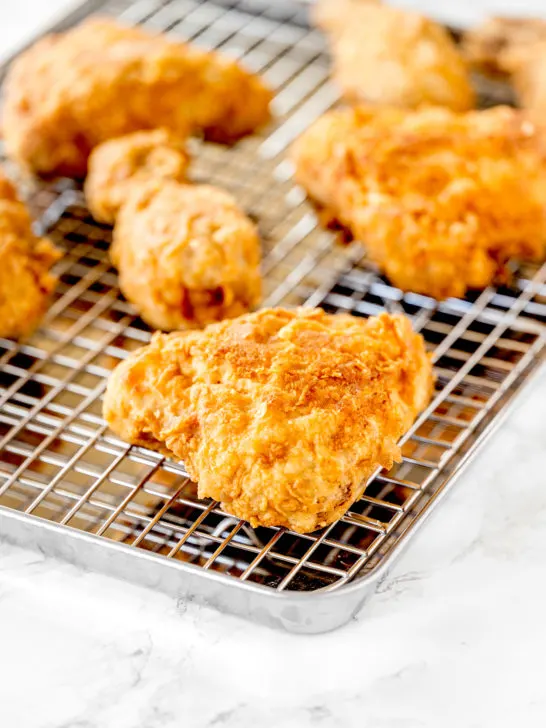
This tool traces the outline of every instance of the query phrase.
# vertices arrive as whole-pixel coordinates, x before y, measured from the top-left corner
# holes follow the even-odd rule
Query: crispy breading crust
[[[36,237],[32,231],[30,216],[24,204],[18,200],[15,188],[0,172],[0,337],[19,338],[29,335],[35,328],[46,310],[50,295],[56,286],[57,278],[48,271],[60,256],[60,252],[52,245],[48,239]]]
[[[114,223],[121,206],[127,198],[133,185],[146,183],[152,180],[174,180],[180,182],[185,182],[189,158],[184,141],[164,128],[150,131],[137,132],[102,143],[94,149],[89,158],[88,173],[85,183],[85,198],[90,211],[96,220],[110,224]]]
[[[4,87],[3,130],[8,155],[37,173],[83,177],[86,172],[88,155],[96,145],[111,138],[139,130],[166,127],[182,136],[199,129],[212,140],[229,142],[253,131],[268,119],[271,94],[258,77],[245,71],[236,63],[213,52],[205,52],[160,35],[153,35],[139,28],[127,28],[110,19],[92,18],[66,33],[47,36],[19,56],[10,68]]]
[[[467,289],[481,289],[505,273],[505,263],[512,258],[536,260],[544,258],[546,235],[546,167],[540,134],[522,112],[503,107],[457,115],[445,109],[429,109],[416,112],[388,109],[375,112],[364,107],[331,111],[313,124],[292,148],[297,181],[342,224],[364,243],[371,257],[398,287],[440,298],[463,295]]]
[[[285,526],[299,532],[311,532],[339,518],[359,495],[370,475],[380,466],[388,468],[401,457],[397,442],[429,400],[432,388],[432,370],[421,336],[413,332],[408,318],[386,314],[366,320],[346,315],[331,316],[318,309],[267,309],[194,332],[155,336],[150,345],[129,356],[111,375],[104,402],[104,417],[114,432],[128,442],[156,449],[184,461],[189,473],[198,483],[200,497],[210,497],[220,501],[224,509],[256,526]]]
[[[234,198],[226,192],[207,185],[186,185],[170,180],[132,184],[128,198],[118,213],[110,252],[113,263],[118,268],[120,289],[148,324],[156,329],[169,330],[201,327],[208,323],[237,316],[250,310],[259,302],[261,293],[260,258],[260,243],[255,226],[239,208]]]
[[[445,106],[460,111],[473,108],[475,100],[466,65],[458,49],[446,30],[426,17],[410,11],[370,2],[356,2],[352,0],[320,0],[313,8],[314,21],[329,34],[333,61],[333,76],[345,98],[352,102],[365,102],[369,104],[410,108],[433,104]]]

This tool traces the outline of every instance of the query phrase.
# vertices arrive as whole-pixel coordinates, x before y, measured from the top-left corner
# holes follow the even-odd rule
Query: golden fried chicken
[[[546,42],[546,20],[535,18],[493,17],[488,19],[482,24],[469,30],[464,34],[462,46],[464,55],[472,66],[478,70],[490,75],[508,75],[515,71],[527,58],[534,45],[540,42]]]
[[[293,151],[297,180],[307,192],[358,239],[364,243],[371,258],[399,288],[438,297],[463,296],[467,289],[481,289],[494,281],[511,258],[536,260],[544,257],[546,238],[546,166],[540,134],[522,112],[504,107],[458,114],[445,109],[433,108],[414,112],[392,109],[376,111],[363,107],[331,111],[314,123],[295,144]]]
[[[104,142],[95,148],[89,157],[87,178],[85,184],[85,195],[88,207],[95,219],[109,224],[113,224],[121,206],[127,198],[132,186],[154,180],[173,180],[184,183],[189,160],[185,143],[171,132],[163,129],[149,131],[137,132]]]
[[[237,63],[213,52],[205,52],[160,35],[153,35],[139,28],[125,27],[110,19],[93,18],[66,33],[47,36],[22,54],[13,64],[7,76],[4,93],[3,130],[8,154],[25,166],[38,173],[84,177],[90,151],[100,142],[138,130],[165,127],[181,136],[200,129],[213,141],[231,141],[253,131],[268,119],[271,94],[258,77],[243,70]]]
[[[233,197],[227,193],[209,186],[191,186],[183,182],[188,160],[183,143],[165,129],[135,133],[102,143],[91,153],[85,191],[89,208],[97,219],[115,224],[110,257],[118,269],[120,289],[148,324],[156,328],[167,330],[194,328],[246,312],[259,302],[261,290],[259,239],[254,225],[238,207]]]
[[[17,198],[15,190],[9,181],[0,172],[0,336],[10,338],[24,337],[32,332],[45,312],[51,294],[58,279],[48,271],[61,254],[46,238],[39,238],[32,233],[31,220],[25,205]]]
[[[346,99],[352,102],[364,102],[376,105],[410,108],[433,104],[445,106],[457,110],[466,110],[474,106],[475,100],[465,63],[456,46],[446,30],[432,21],[416,13],[375,3],[350,0],[319,0],[314,11],[315,20],[330,36],[334,78]]]
[[[133,184],[128,198],[119,211],[114,229],[111,257],[119,272],[119,286],[124,295],[136,308],[143,319],[152,327],[167,330],[201,327],[208,323],[237,316],[248,311],[259,302],[261,293],[260,258],[260,243],[255,226],[239,208],[234,198],[226,192],[207,185],[186,185],[170,180]]]
[[[299,532],[311,532],[341,517],[359,495],[371,474],[380,466],[388,468],[401,457],[397,442],[428,402],[432,388],[432,370],[421,335],[414,333],[406,316],[384,314],[367,320],[347,315],[332,316],[318,309],[267,309],[207,327],[204,331],[153,336],[151,344],[129,356],[111,375],[104,402],[104,417],[114,432],[128,442],[158,450],[183,461],[192,478],[198,482],[199,496],[217,499],[225,510],[257,526],[285,526]]]
[[[541,124],[546,110],[546,20],[537,18],[518,18],[496,17],[488,20],[482,25],[468,32],[464,39],[463,48],[470,63],[479,70],[490,75],[507,76],[513,84],[519,104],[529,111],[534,120]]]
[[[538,124],[544,127],[544,118],[546,111],[546,38],[545,40],[532,45],[527,54],[522,55],[515,68],[512,78],[513,83],[519,103],[524,107]]]

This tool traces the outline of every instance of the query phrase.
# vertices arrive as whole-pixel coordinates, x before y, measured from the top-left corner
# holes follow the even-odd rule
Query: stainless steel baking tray
[[[342,625],[359,609],[414,532],[452,484],[483,438],[500,422],[515,394],[539,365],[544,350],[546,311],[546,267],[522,266],[510,286],[439,303],[425,296],[401,293],[378,274],[358,245],[333,245],[334,234],[321,229],[301,190],[294,186],[284,157],[287,146],[316,117],[338,100],[328,77],[328,63],[321,36],[307,26],[303,6],[286,2],[167,0],[89,2],[59,24],[64,29],[96,9],[234,56],[265,77],[276,90],[275,121],[265,133],[243,140],[232,149],[196,142],[193,177],[228,188],[259,223],[264,243],[265,305],[310,304],[363,316],[386,310],[406,312],[423,334],[434,357],[437,379],[435,399],[404,439],[404,462],[375,476],[362,497],[340,521],[307,537],[272,528],[255,529],[223,512],[215,502],[200,501],[182,466],[145,449],[128,446],[107,431],[101,418],[101,399],[109,372],[128,352],[150,340],[150,332],[118,293],[116,275],[108,260],[109,229],[96,224],[86,212],[80,193],[68,180],[28,190],[29,200],[42,226],[66,253],[56,268],[62,280],[41,329],[24,344],[0,339],[0,535],[22,544],[171,594],[182,600],[192,599],[293,632],[321,632]],[[485,103],[503,97],[505,88],[485,87]]]

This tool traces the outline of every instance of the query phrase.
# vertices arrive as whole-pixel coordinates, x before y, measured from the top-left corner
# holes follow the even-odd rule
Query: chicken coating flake
[[[219,500],[225,510],[257,526],[285,526],[297,532],[311,532],[339,518],[362,492],[368,478],[381,466],[388,468],[401,456],[397,442],[429,400],[433,383],[431,365],[421,336],[413,332],[410,321],[405,316],[384,314],[367,320],[347,315],[328,315],[320,309],[267,309],[207,327],[204,331],[153,336],[151,344],[129,356],[111,375],[104,402],[104,417],[114,432],[125,440],[183,460],[192,478],[198,482],[198,497]]]
[[[351,102],[364,102],[375,105],[413,108],[423,105],[439,105],[462,111],[474,107],[475,99],[465,62],[447,31],[436,23],[416,13],[375,3],[350,0],[320,0],[314,8],[314,21],[329,34],[333,61],[333,77],[347,100]]]
[[[128,196],[132,186],[154,180],[174,180],[180,182],[185,181],[189,158],[184,141],[164,129],[137,132],[102,143],[94,149],[89,158],[88,173],[85,184],[85,195],[88,207],[94,218],[104,223],[113,224],[120,208]]]
[[[124,27],[110,19],[93,18],[65,33],[45,37],[19,56],[9,71],[4,87],[3,131],[8,155],[37,173],[84,177],[89,153],[100,142],[138,130],[165,127],[182,136],[201,129],[211,140],[229,142],[253,131],[268,120],[271,94],[258,77],[242,69],[237,63],[213,52],[205,52],[137,28]]]
[[[20,338],[29,335],[35,328],[46,310],[50,295],[57,284],[57,278],[48,271],[60,256],[59,251],[45,238],[39,238],[32,233],[31,220],[25,205],[19,200],[12,184],[0,172],[0,336],[8,338]]]
[[[258,304],[261,295],[260,244],[255,226],[239,208],[234,198],[226,192],[207,185],[185,185],[169,180],[132,185],[128,199],[118,213],[110,252],[113,263],[118,268],[120,289],[128,300],[134,304],[143,319],[153,328],[168,330],[202,327],[206,324],[245,313]]]
[[[467,289],[481,289],[506,272],[504,266],[511,258],[537,260],[544,257],[546,237],[546,166],[539,133],[523,113],[506,107],[458,114],[438,107],[415,112],[390,109],[375,111],[362,107],[331,111],[318,120],[302,135],[293,148],[297,180],[309,194],[366,246],[370,256],[397,287],[439,298],[463,296]]]

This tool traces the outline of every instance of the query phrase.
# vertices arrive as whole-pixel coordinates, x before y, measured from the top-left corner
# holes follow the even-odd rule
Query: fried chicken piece
[[[47,36],[18,57],[9,71],[4,90],[3,129],[8,155],[37,173],[84,177],[89,153],[100,142],[138,130],[165,127],[182,136],[200,129],[212,140],[229,142],[253,131],[268,119],[271,94],[258,77],[242,69],[237,63],[214,52],[205,52],[160,35],[153,35],[139,28],[124,27],[110,19],[92,18],[66,33]]]
[[[137,132],[102,143],[94,149],[89,158],[88,173],[85,184],[85,197],[90,211],[96,220],[110,224],[114,223],[120,207],[127,198],[133,185],[140,184],[153,180],[174,180],[180,182],[185,181],[189,158],[185,144],[181,139],[165,129]]]
[[[364,102],[376,105],[409,108],[434,104],[462,111],[474,107],[475,99],[465,63],[454,42],[444,28],[417,13],[369,2],[321,0],[314,9],[315,22],[329,33],[333,60],[333,76],[345,98],[351,102]]]
[[[170,180],[133,185],[128,198],[119,211],[114,229],[111,257],[119,272],[120,289],[128,300],[134,304],[142,318],[152,327],[167,330],[201,327],[208,323],[246,313],[259,302],[261,293],[260,258],[260,244],[255,226],[239,208],[234,198],[226,192],[207,185],[186,185]]]
[[[546,111],[546,20],[537,18],[516,18],[496,17],[488,20],[481,26],[468,32],[464,39],[463,47],[466,55],[472,65],[486,74],[508,77],[513,84],[520,105],[529,110],[531,116],[540,124]]]
[[[365,244],[370,257],[397,287],[439,298],[464,295],[467,289],[480,289],[492,283],[504,270],[505,263],[512,258],[535,260],[544,258],[546,238],[546,167],[540,134],[522,112],[506,107],[458,114],[439,108],[410,112],[394,109],[375,111],[363,107],[331,111],[314,123],[292,148],[298,183],[338,221]]]
[[[544,126],[544,116],[546,112],[546,40],[532,45],[526,55],[522,56],[515,69],[512,78],[513,83],[520,105],[524,107],[538,124]]]
[[[61,255],[47,238],[39,238],[32,233],[31,220],[25,205],[19,200],[12,184],[0,172],[0,336],[8,338],[19,338],[29,335],[35,328],[46,310],[50,295],[55,287],[58,279],[48,271]]]
[[[182,142],[164,129],[136,133],[108,141],[96,147],[91,156],[85,189],[88,205],[95,218],[115,224],[111,254],[113,263],[118,267],[120,288],[128,300],[133,303],[144,320],[153,327],[168,330],[200,327],[208,323],[243,314],[259,302],[261,290],[259,239],[254,225],[238,207],[233,197],[227,193],[209,186],[192,186],[183,183],[188,159]]]
[[[488,75],[499,76],[509,75],[517,69],[525,61],[533,47],[537,43],[546,41],[546,20],[535,18],[493,17],[488,19],[482,24],[467,31],[463,37],[462,49],[465,56],[471,65],[478,70]]]
[[[204,331],[154,336],[150,345],[130,355],[111,375],[104,402],[104,417],[114,432],[125,440],[183,460],[192,478],[198,482],[198,497],[219,500],[225,510],[257,526],[285,526],[298,532],[311,532],[340,518],[363,490],[367,480],[378,467],[390,468],[401,457],[397,442],[429,400],[432,389],[432,370],[421,335],[414,333],[406,316],[385,314],[367,320],[347,315],[329,315],[319,309],[295,309],[267,309],[207,327]]]

